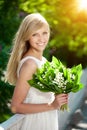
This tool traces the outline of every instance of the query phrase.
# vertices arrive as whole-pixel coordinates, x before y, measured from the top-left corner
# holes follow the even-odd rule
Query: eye
[[[38,35],[36,34],[38,33],[36,33],[32,34],[33,37]]]
[[[44,35],[48,34],[48,32],[43,32]]]

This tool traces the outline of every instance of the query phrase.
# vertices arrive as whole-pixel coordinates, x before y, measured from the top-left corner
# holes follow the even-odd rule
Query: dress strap
[[[23,64],[23,63],[29,59],[33,59],[37,65],[38,69],[39,68],[41,63],[39,62],[42,62],[38,59],[32,56],[28,56],[24,58],[20,61],[20,62],[18,66],[17,73],[17,77],[19,77],[19,73],[21,68]]]

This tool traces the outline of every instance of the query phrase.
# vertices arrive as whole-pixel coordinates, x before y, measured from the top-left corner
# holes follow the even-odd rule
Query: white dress
[[[53,111],[42,112],[33,114],[25,114],[25,118],[24,119],[21,127],[20,130],[58,130],[58,114],[57,110],[53,110]],[[53,102],[54,98],[54,94],[51,92],[42,92],[37,89],[33,87],[30,87],[29,91],[24,102],[27,103],[40,104],[45,103],[49,103]],[[40,60],[36,58],[31,56],[28,56],[24,58],[20,61],[20,63],[18,67],[17,74],[19,77],[19,72],[21,68],[21,67],[25,61],[29,59],[33,59],[36,63],[39,69],[41,66],[41,65],[45,63],[46,59],[43,57],[41,62]]]

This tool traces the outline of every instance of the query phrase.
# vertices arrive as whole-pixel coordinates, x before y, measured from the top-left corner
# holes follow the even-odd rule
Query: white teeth
[[[43,43],[39,43],[41,44],[37,44],[40,45],[45,45]]]

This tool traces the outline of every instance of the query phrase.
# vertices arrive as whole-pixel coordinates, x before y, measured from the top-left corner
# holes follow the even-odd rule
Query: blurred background
[[[34,12],[38,12],[42,14],[47,20],[50,25],[51,31],[51,35],[49,43],[46,50],[44,54],[47,59],[50,60],[53,55],[55,56],[63,62],[67,67],[71,67],[73,66],[81,63],[84,70],[87,66],[87,0],[36,0],[10,0],[12,1],[6,0],[0,0],[0,122],[7,120],[10,116],[11,118],[12,114],[9,108],[12,95],[13,94],[14,86],[12,86],[7,83],[5,83],[4,79],[4,75],[6,68],[7,63],[9,56],[10,51],[11,53],[12,41],[12,40],[19,26],[21,21],[26,15]]]

